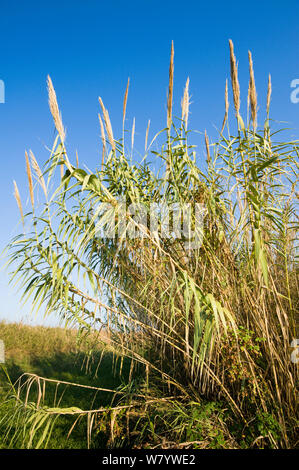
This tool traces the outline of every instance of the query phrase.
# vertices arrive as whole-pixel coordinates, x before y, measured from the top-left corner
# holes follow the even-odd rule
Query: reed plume
[[[168,91],[167,112],[167,126],[169,130],[170,130],[172,119],[172,115],[173,95],[173,87],[174,67],[174,45],[172,40],[171,49],[171,53],[169,69],[169,84]]]
[[[225,113],[221,130],[221,134],[223,133],[224,127],[227,121],[228,117],[229,104],[228,97],[228,82],[226,78],[225,91]]]
[[[231,75],[231,79],[233,94],[234,106],[236,111],[236,115],[239,115],[240,107],[240,90],[238,78],[238,70],[236,60],[234,53],[234,48],[232,40],[229,40],[230,54],[230,63]]]
[[[147,129],[146,128],[145,143],[145,152],[147,149],[148,139],[150,124],[150,120],[148,120]]]
[[[256,128],[257,124],[257,96],[255,84],[253,65],[251,52],[249,51],[248,50],[249,66],[250,79],[249,84],[249,97],[251,112],[251,116],[254,129]]]
[[[106,145],[105,133],[104,126],[100,113],[99,112],[98,116],[100,124],[101,131],[102,149],[102,155],[101,170],[103,171],[105,157]]]
[[[134,117],[132,126],[131,139],[131,147],[133,151],[134,144],[135,130],[135,117]]]
[[[26,171],[28,179],[29,190],[32,207],[33,209],[34,207],[34,195],[33,188],[32,175],[30,163],[27,151],[25,151],[26,167]]]
[[[206,130],[205,131],[205,143],[207,155],[207,162],[209,163],[211,160],[209,145],[209,140]]]
[[[266,108],[267,116],[269,116],[270,104],[272,91],[271,76],[269,73],[268,81],[267,98],[267,103]]]
[[[30,153],[31,163],[33,168],[37,176],[38,180],[41,185],[43,190],[46,197],[47,199],[47,191],[43,175],[41,170],[34,155],[32,151],[30,149]]]
[[[102,109],[105,125],[106,130],[109,142],[113,150],[114,152],[115,150],[115,145],[112,128],[110,119],[108,111],[105,107],[101,98],[102,97],[99,97],[99,101]]]
[[[23,223],[24,218],[22,206],[20,195],[18,188],[18,187],[15,180],[13,181],[14,187],[14,196],[16,200],[20,213],[22,221]]]
[[[128,78],[126,89],[124,97],[123,106],[123,129],[124,127],[126,113],[127,101],[129,88],[130,78]]]
[[[65,130],[63,125],[60,111],[58,106],[57,99],[54,87],[51,79],[49,75],[48,75],[47,79],[48,93],[48,98],[50,110],[53,118],[56,129],[57,130],[61,140],[63,144],[65,140]]]
[[[189,107],[190,103],[189,96],[189,78],[188,76],[186,83],[183,96],[181,105],[182,109],[182,116],[181,118],[183,122],[184,120],[185,126],[186,130],[187,129],[189,113]]]

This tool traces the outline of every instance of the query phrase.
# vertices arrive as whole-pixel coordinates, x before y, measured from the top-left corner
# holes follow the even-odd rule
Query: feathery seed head
[[[269,73],[268,83],[267,98],[267,105],[266,107],[267,111],[267,115],[269,115],[270,104],[272,91],[271,76]]]
[[[26,171],[28,179],[29,189],[30,196],[32,207],[33,209],[34,207],[34,195],[33,188],[32,175],[30,163],[27,151],[25,151],[26,167]]]
[[[13,181],[14,187],[14,196],[16,200],[21,216],[23,222],[24,217],[23,215],[23,211],[22,207],[21,200],[19,192],[18,187],[15,181]]]
[[[101,98],[102,97],[99,97],[99,101],[102,109],[104,119],[106,130],[108,137],[108,139],[113,150],[114,152],[115,150],[115,145],[112,128],[111,123],[109,116],[108,110],[105,107]]]
[[[237,116],[239,114],[240,106],[240,90],[238,78],[238,72],[236,60],[234,53],[234,48],[232,40],[229,40],[230,54],[230,58],[231,80],[233,92],[233,95],[234,105],[236,112]]]
[[[253,65],[251,52],[249,51],[248,50],[249,66],[250,79],[249,84],[249,99],[251,111],[251,116],[253,124],[253,127],[256,128],[257,124],[257,96],[255,84]]]
[[[104,126],[100,113],[98,114],[100,125],[101,131],[102,149],[102,160],[101,169],[103,170],[105,155],[106,146],[106,142]]]
[[[41,185],[43,190],[46,197],[47,199],[47,191],[43,175],[41,170],[34,155],[32,151],[30,149],[30,154],[31,164],[37,176],[38,180]]]
[[[207,156],[207,161],[210,162],[211,160],[209,145],[209,140],[206,130],[205,131],[205,141]]]
[[[147,150],[148,136],[149,134],[150,120],[148,120],[148,123],[146,131],[145,142],[145,151]]]
[[[123,105],[123,126],[124,126],[126,111],[127,104],[128,92],[129,88],[130,78],[128,78],[127,85],[124,98]]]
[[[174,67],[174,45],[172,40],[171,48],[171,52],[169,70],[169,86],[168,90],[167,111],[167,126],[169,130],[170,130],[172,119],[172,115],[173,95],[173,87]]]
[[[185,125],[186,129],[187,128],[189,112],[189,103],[190,105],[189,96],[189,78],[188,76],[186,83],[183,96],[181,105],[182,109],[182,121],[184,121]]]
[[[53,118],[56,129],[57,130],[61,140],[63,144],[65,140],[65,131],[63,125],[62,120],[57,101],[56,93],[55,92],[52,81],[49,75],[48,75],[47,79],[48,93],[48,97],[50,110]]]
[[[225,93],[225,115],[223,121],[221,132],[222,133],[228,117],[229,104],[228,97],[228,81],[226,78]]]

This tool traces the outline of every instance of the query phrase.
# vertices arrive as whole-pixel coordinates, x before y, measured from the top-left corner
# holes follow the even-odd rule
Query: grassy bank
[[[88,343],[78,341],[77,331],[60,328],[37,326],[30,326],[19,323],[9,323],[2,321],[0,325],[0,338],[5,342],[6,356],[6,362],[5,367],[11,380],[15,384],[23,374],[33,374],[62,382],[67,382],[110,389],[116,389],[127,376],[126,365],[122,370],[121,378],[119,371],[119,362],[108,349],[104,350],[96,342],[98,338],[94,336]],[[95,395],[95,391],[67,385],[63,383],[59,385],[54,382],[47,384],[47,397],[46,404],[53,407],[57,403],[65,407],[76,406],[88,410],[92,401],[95,406],[107,406],[111,401],[111,393],[99,392]],[[78,426],[67,440],[67,436],[74,420],[67,417],[61,417],[56,425],[54,433],[48,444],[48,448],[83,448],[87,447],[86,426],[85,422]],[[0,368],[0,409],[0,418],[6,416],[9,406],[2,406],[10,387],[4,371]],[[110,435],[103,432],[94,445],[104,445]],[[8,447],[8,441],[4,440],[4,431],[2,426],[0,436],[0,448]],[[22,446],[21,439],[14,441],[13,448]],[[30,399],[34,400],[38,392],[33,388]],[[101,370],[100,375],[97,370],[100,364]],[[31,376],[24,376],[25,381]],[[9,411],[13,416],[13,408]]]
[[[74,426],[77,416],[59,416],[47,445],[43,442],[43,447],[59,449],[67,448],[146,447],[182,448],[186,447],[213,448],[229,448],[240,447],[235,435],[241,436],[242,427],[233,419],[223,403],[203,400],[197,403],[182,399],[164,400],[159,383],[147,385],[142,375],[130,374],[129,362],[125,361],[122,365],[109,348],[99,345],[97,336],[89,337],[89,343],[78,341],[78,331],[52,327],[30,326],[20,323],[10,323],[2,321],[0,325],[0,338],[5,342],[6,356],[5,369],[16,389],[30,379],[32,373],[56,382],[47,382],[44,406],[64,408],[74,407],[86,410],[90,408],[107,407],[107,414],[102,414],[94,424],[93,436],[89,443],[87,435],[88,426],[85,417]],[[10,403],[7,399],[12,392],[4,370],[0,368],[0,448],[23,448],[29,443],[20,436],[11,441],[16,420],[15,399]],[[65,384],[65,382],[115,390],[120,387],[124,392],[120,405],[127,406],[132,403],[135,392],[150,393],[158,398],[155,402],[149,403],[137,410],[119,410],[113,425],[113,436],[111,432],[111,421],[109,413],[109,405],[119,403],[116,396],[112,402],[111,393],[99,392]],[[38,390],[35,382],[31,382],[27,407],[38,401]],[[36,447],[41,433],[37,433],[30,447]],[[12,419],[12,429],[5,439],[8,429],[7,422]],[[28,388],[23,391],[21,387],[20,395],[24,401]],[[241,440],[246,448],[245,434]]]

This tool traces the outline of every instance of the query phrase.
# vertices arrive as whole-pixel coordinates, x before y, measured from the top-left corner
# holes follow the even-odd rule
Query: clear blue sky
[[[109,110],[116,136],[120,131],[123,96],[127,78],[131,77],[131,86],[129,94],[127,127],[131,127],[133,117],[136,117],[137,140],[144,136],[147,120],[152,119],[152,133],[165,126],[165,116],[170,44],[174,39],[175,53],[175,79],[174,100],[178,111],[185,80],[189,76],[192,102],[190,127],[213,134],[215,126],[219,127],[223,117],[224,85],[229,73],[228,38],[233,40],[238,61],[243,105],[246,101],[248,78],[247,52],[249,48],[253,55],[258,95],[261,108],[265,100],[268,72],[272,74],[272,118],[289,121],[294,139],[299,137],[299,106],[290,102],[291,81],[299,77],[299,0],[273,1],[162,1],[151,0],[109,1],[96,0],[10,1],[0,0],[0,79],[5,82],[5,104],[0,104],[0,150],[2,181],[0,188],[1,220],[0,249],[4,248],[11,236],[18,232],[18,212],[13,196],[13,178],[17,181],[24,204],[28,195],[24,161],[24,149],[32,149],[41,165],[47,156],[45,146],[51,146],[54,130],[47,102],[46,77],[49,73],[54,83],[67,132],[67,143],[71,156],[78,150],[80,162],[92,167],[98,164],[100,156],[100,132],[97,117],[99,107],[97,98],[100,94]],[[29,309],[20,307],[16,293],[8,287],[7,274],[0,271],[0,319],[19,320],[26,317]],[[47,322],[55,324],[55,316]]]

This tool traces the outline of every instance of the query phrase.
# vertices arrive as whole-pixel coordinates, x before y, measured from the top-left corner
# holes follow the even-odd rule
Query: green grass
[[[61,328],[55,328],[38,326],[34,327],[15,323],[0,322],[0,338],[4,341],[6,349],[6,362],[5,366],[13,384],[25,373],[36,374],[42,377],[102,388],[115,389],[126,379],[127,373],[126,363],[122,371],[121,378],[119,372],[119,361],[115,363],[115,358],[111,351],[107,350],[102,354],[102,350],[98,347],[88,359],[86,345],[78,345],[76,339],[76,331],[68,330]],[[69,386],[59,385],[56,401],[63,395],[61,406],[68,407],[75,406],[84,410],[89,408],[94,399],[94,407],[108,406],[112,397],[112,393],[99,392],[95,398],[95,391]],[[48,444],[48,448],[86,448],[86,424],[83,420],[74,430],[69,439],[65,438],[74,420],[70,417],[62,416],[59,420],[54,432]],[[3,370],[0,369],[0,403],[4,401],[6,395],[9,390],[9,385]],[[56,384],[49,383],[47,387],[47,406],[53,406],[55,398]],[[0,433],[0,448],[6,448],[8,444]],[[95,445],[102,445],[108,437],[103,434],[101,436],[102,441],[97,440]],[[0,419],[9,408],[1,406],[0,411]],[[98,374],[97,367],[101,358],[100,374]],[[32,400],[37,395],[33,388],[32,393]],[[18,442],[14,445],[18,448]]]
[[[9,323],[2,321],[0,325],[0,338],[5,342],[6,356],[5,368],[13,384],[25,373],[36,374],[41,377],[97,387],[115,389],[126,382],[129,386],[128,396],[134,393],[134,385],[139,392],[143,380],[128,381],[129,363],[125,361],[120,375],[120,361],[116,361],[111,350],[103,351],[99,345],[87,359],[88,349],[86,343],[78,344],[75,330],[37,326],[32,327],[21,323]],[[119,412],[114,428],[114,441],[110,443],[110,417],[108,413],[99,417],[90,447],[153,447],[160,443],[164,435],[169,435],[173,439],[172,446],[176,447],[181,442],[187,439],[195,442],[200,441],[202,446],[214,448],[232,447],[236,445],[234,438],[227,431],[224,421],[223,404],[210,401],[203,401],[199,403],[169,402],[157,402],[138,413],[130,415],[130,437],[126,436],[128,415]],[[63,396],[59,407],[70,407],[75,406],[84,410],[105,406],[109,407],[111,400],[111,393],[100,392],[95,396],[94,392],[75,386],[59,385],[57,392],[56,383],[48,383],[45,404],[52,407]],[[86,428],[86,418],[82,419],[74,428],[70,436],[67,436],[75,420],[74,416],[60,416],[46,448],[59,449],[78,449],[87,447]],[[5,417],[2,429],[0,424],[0,449],[25,447],[20,438],[11,445],[9,440],[4,440],[6,418],[13,414],[15,403],[3,405],[10,387],[4,370],[0,368],[0,419]],[[37,389],[31,386],[30,401],[37,401]],[[35,443],[42,434],[37,432]]]

